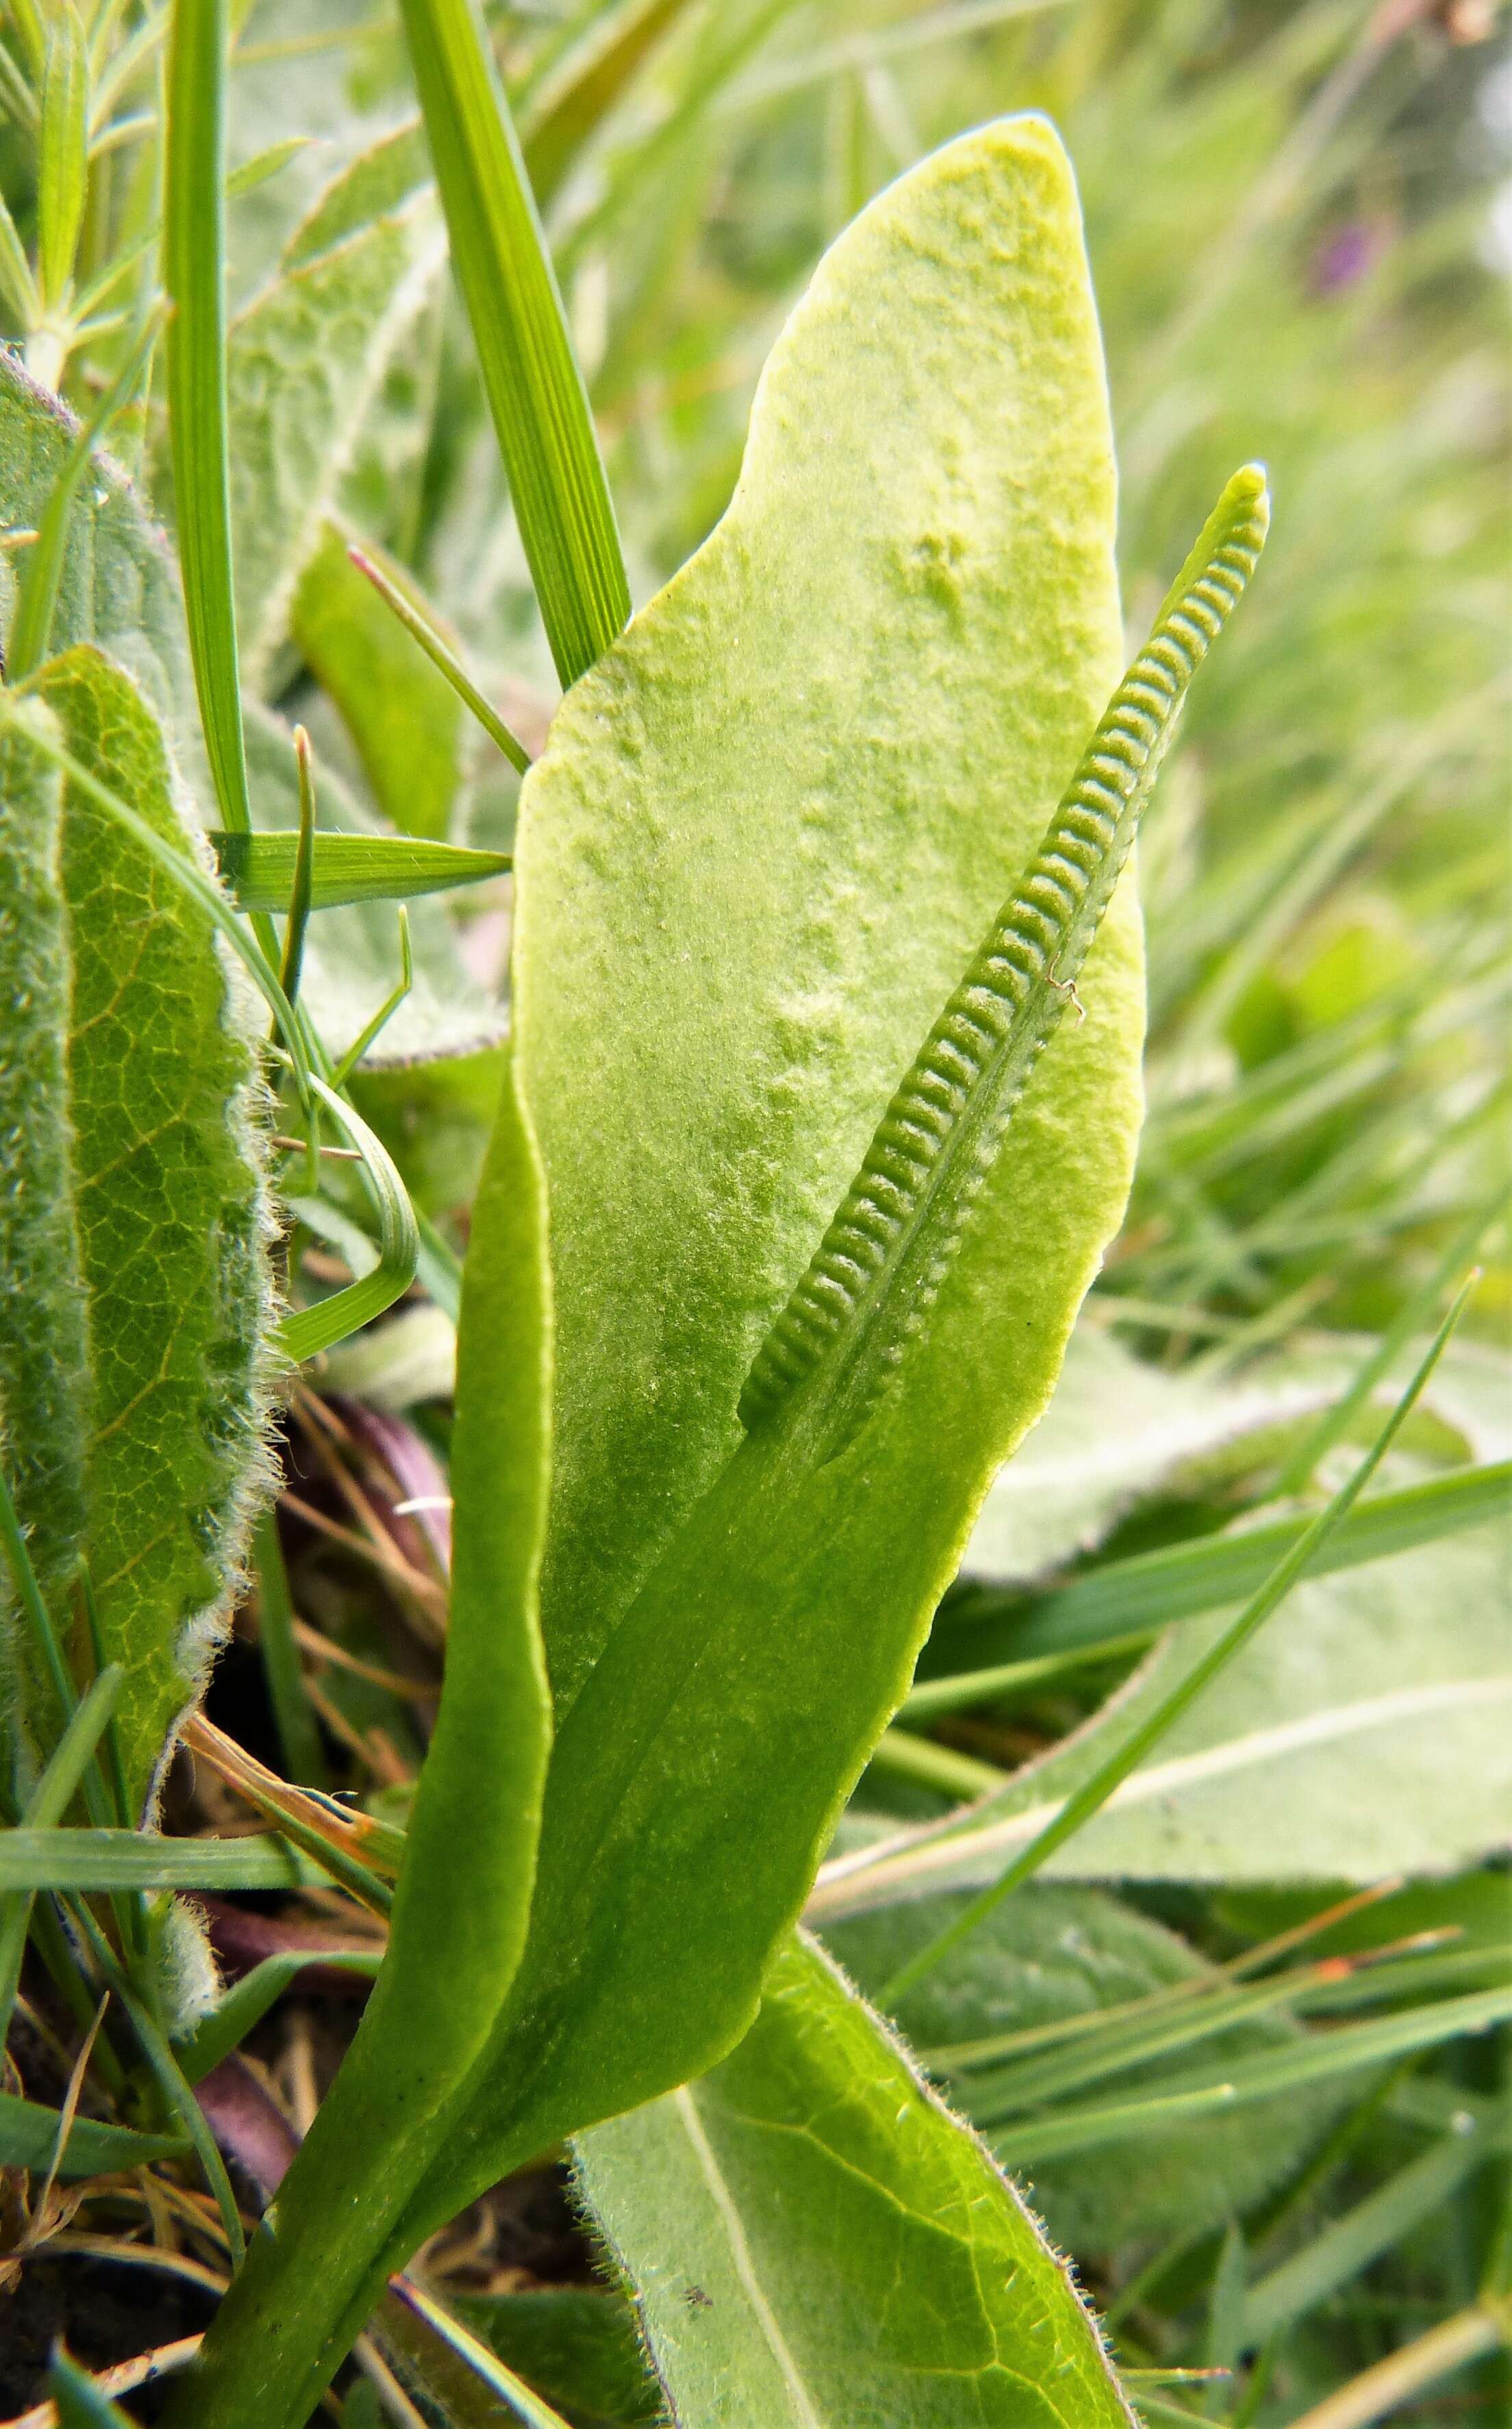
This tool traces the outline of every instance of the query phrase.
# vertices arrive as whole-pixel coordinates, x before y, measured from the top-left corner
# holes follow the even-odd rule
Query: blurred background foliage
[[[1512,73],[1499,10],[1474,0],[542,0],[490,10],[600,428],[638,601],[696,549],[731,497],[760,364],[824,246],[884,183],[958,130],[1006,110],[1044,109],[1063,131],[1080,177],[1120,442],[1123,581],[1129,631],[1140,634],[1223,477],[1249,455],[1269,462],[1277,507],[1273,541],[1235,645],[1217,656],[1163,779],[1141,851],[1150,946],[1149,1117],[1132,1206],[1091,1307],[1127,1347],[1206,1392],[1266,1348],[1316,1359],[1328,1337],[1385,1329],[1481,1222],[1482,1282],[1466,1330],[1504,1340],[1512,1299],[1505,1226],[1508,851],[1507,269],[1512,260]],[[460,306],[439,282],[351,431],[339,511],[436,602],[519,732],[537,748],[555,687]],[[413,109],[397,16],[385,0],[260,0],[238,11],[232,158],[268,173],[229,202],[234,304],[264,289],[289,235],[334,175]],[[118,273],[82,327],[25,322],[0,258],[0,312],[35,370],[83,408],[109,379],[156,276],[157,58],[164,10],[106,9],[116,43],[100,108],[75,285]],[[1507,2196],[1500,2164],[1457,2200],[1390,2231],[1246,2390],[1177,2390],[1235,2422],[1280,2421],[1470,2297]],[[311,1702],[355,1782],[401,1811],[424,1734],[391,1692],[395,1644],[368,1572],[322,1570],[298,1536],[294,1588],[323,1687]],[[1417,2137],[1496,2092],[1505,2051],[1461,2043],[1415,2081],[1411,2115],[1384,2082],[1244,2224],[1254,2243],[1300,2235],[1405,2175]],[[474,1050],[361,1082],[419,1204],[460,1237],[498,1073],[497,1032],[444,969],[435,982]],[[327,1381],[348,1396],[346,1451],[392,1471],[374,1502],[441,1487],[452,1328],[419,1305],[333,1357]],[[1124,2249],[1094,2281],[1134,2364],[1221,2362],[1231,2244],[1209,2218],[1170,2245]],[[314,732],[327,806],[367,820],[419,801],[407,773],[385,794],[320,681],[319,598],[303,587],[262,687]],[[1284,1897],[1144,1892],[1139,1910],[1222,1955],[1291,1921]],[[516,779],[461,746],[422,823],[483,844],[508,841]],[[945,1744],[1015,1760],[1081,1719],[1110,1678],[1101,1671],[973,1737],[965,1723]],[[435,1662],[437,1595],[413,1517],[386,1518],[385,1576]],[[0,184],[22,244],[33,250],[38,151],[0,62]],[[463,911],[467,985],[486,994],[502,971],[508,899]],[[1501,2359],[1417,2417],[1501,2417],[1512,2382]],[[154,404],[111,432],[167,520]],[[254,724],[255,813],[288,823],[288,757]],[[391,976],[386,909],[370,950],[350,931],[367,1006]],[[608,110],[580,71],[593,45],[633,68]],[[302,1398],[290,1467],[337,1457]],[[1467,1876],[1504,1942],[1507,1875],[1493,1867]],[[328,537],[312,573],[337,611],[346,563]],[[927,1788],[871,1776],[877,1801],[930,1810]],[[1212,1527],[1252,1498],[1227,1479],[1201,1503]],[[1138,2390],[1148,2420],[1194,2418],[1150,2385]],[[1076,1520],[1060,1559],[1087,1549],[1112,1512]],[[1092,1430],[1121,1394],[1093,1365]],[[248,1676],[245,1614],[219,1692]],[[1229,2190],[1217,2144],[1200,2128],[1200,2169]],[[421,957],[452,950],[439,912]],[[1161,1503],[1150,1541],[1186,1530]]]

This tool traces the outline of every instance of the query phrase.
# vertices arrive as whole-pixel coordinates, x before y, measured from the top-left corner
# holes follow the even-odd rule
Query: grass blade
[[[67,2180],[142,2166],[157,2158],[181,2156],[186,2147],[182,2137],[144,2133],[126,2127],[74,2117],[61,2156],[58,2173]],[[0,2093],[0,2166],[41,2170],[50,2164],[58,2140],[59,2112],[8,2093]]]
[[[251,824],[241,714],[229,496],[226,359],[224,91],[229,23],[228,0],[175,0],[167,70],[163,285],[173,312],[168,334],[169,425],[178,542],[191,654],[208,757],[223,825],[244,832]]]
[[[32,1829],[51,1828],[59,1825],[83,1779],[114,1709],[124,1677],[121,1668],[112,1664],[99,1675],[75,1711],[25,1809],[23,1826]],[[4,2046],[14,2005],[31,1911],[31,1892],[20,1891],[0,1914],[0,2046]]]
[[[615,518],[581,374],[574,359],[555,276],[492,54],[472,0],[403,0],[403,20],[459,279],[548,637],[563,686],[570,685],[599,657],[630,618],[630,598]]]
[[[1160,2093],[1144,2099],[1016,2123],[994,2138],[994,2147],[1008,2165],[1027,2165],[1120,2139],[1160,2133],[1175,2120],[1218,2113],[1238,2103],[1279,2096],[1368,2065],[1379,2065],[1512,2018],[1512,1985],[1431,2004],[1387,2018],[1316,2034],[1306,2041],[1231,2062],[1224,2073],[1167,2081]],[[994,2123],[990,2112],[978,2111],[975,2121],[986,2126]]]
[[[518,772],[524,774],[531,764],[530,753],[484,695],[436,625],[364,550],[353,543],[346,552],[353,565],[363,574]]]
[[[326,1083],[312,1073],[309,1085],[362,1156],[379,1216],[379,1260],[371,1271],[317,1304],[285,1317],[278,1329],[277,1341],[283,1353],[297,1363],[331,1347],[380,1314],[412,1285],[419,1259],[419,1237],[410,1198],[386,1148],[360,1116]]]
[[[54,2351],[48,2375],[48,2391],[57,2406],[59,2429],[130,2429],[129,2417],[106,2395],[92,2377],[77,2367],[59,2344]]]
[[[997,1880],[974,1898],[961,1913],[901,1968],[884,1991],[883,2003],[890,2005],[920,1979],[1010,1892],[1031,1875],[1091,1817],[1274,1611],[1305,1571],[1308,1555],[1344,1516],[1374,1473],[1423,1390],[1461,1314],[1477,1278],[1473,1275],[1462,1287],[1434,1342],[1363,1461],[1221,1638],[1107,1761],[1096,1770]]]
[[[1452,2131],[1363,2200],[1330,2222],[1323,2233],[1249,2288],[1244,2309],[1245,2344],[1260,2344],[1328,2298],[1443,2204],[1495,2150],[1498,2140],[1471,2124],[1467,2130]]]
[[[230,1988],[189,2039],[178,2044],[175,2053],[186,2080],[192,2087],[236,2048],[305,1968],[317,1964],[374,1979],[381,1960],[381,1953],[338,1948],[328,1951],[314,1949],[268,1957]]]
[[[293,1634],[293,1614],[275,1514],[271,1510],[260,1519],[255,1537],[259,1646],[282,1756],[290,1780],[319,1790],[326,1786],[326,1771],[318,1726],[304,1687],[304,1679]]]
[[[318,910],[373,901],[398,901],[480,882],[509,871],[511,860],[507,854],[402,836],[355,834],[326,831],[314,834],[310,908]],[[209,837],[222,877],[240,910],[285,911],[289,904],[299,851],[298,835],[289,832],[217,833]]]
[[[1312,1522],[1299,1516],[1106,1564],[1048,1595],[1026,1616],[1021,1597],[1005,1598],[1005,1630],[1015,1651],[1012,1661],[924,1681],[912,1691],[903,1710],[910,1721],[924,1719],[1045,1675],[1064,1658],[1106,1659],[1134,1649],[1171,1624],[1239,1603],[1258,1588],[1276,1562],[1303,1540]],[[1301,1576],[1312,1578],[1389,1557],[1485,1523],[1512,1508],[1512,1461],[1462,1469],[1374,1497],[1350,1512],[1330,1535],[1315,1543]],[[996,1625],[976,1615],[961,1624],[961,1635],[976,1644]],[[983,1607],[973,1597],[973,1615]]]
[[[31,1829],[24,1826],[0,1832],[0,1894],[17,1891],[93,1893],[127,1890],[288,1890],[302,1885],[304,1870],[283,1837],[271,1834],[227,1839],[165,1839],[125,1830],[85,1828]]]
[[[479,2338],[406,2275],[400,2272],[389,2281],[392,2295],[493,2394],[500,2398],[512,2416],[531,2429],[568,2429],[563,2416],[539,2397]]]

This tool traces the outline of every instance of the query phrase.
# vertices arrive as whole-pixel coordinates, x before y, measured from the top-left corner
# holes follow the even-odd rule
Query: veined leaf
[[[1095,1888],[1034,1882],[1009,1898],[899,2001],[895,2020],[939,2077],[945,2049],[991,2037],[1048,2026],[1220,1977],[1174,1932]],[[1337,2114],[1339,2097],[1321,2087],[1170,2130],[1132,2166],[1120,2145],[1038,2165],[1031,2172],[1032,2197],[1054,2237],[1077,2255],[1101,2253],[1136,2239],[1199,2232],[1252,2206],[1288,2175]],[[826,1925],[826,1941],[865,1991],[874,1995],[962,1908],[964,1898],[946,1893]],[[1273,2014],[1236,2024],[1201,2049],[1215,2064],[1293,2043],[1298,2027]],[[1141,2072],[1140,2087],[1155,2093],[1183,2062],[1179,2052]],[[976,2083],[966,2073],[944,2078],[947,2098],[969,2116]]]
[[[467,1054],[498,1045],[507,1025],[500,1000],[470,976],[462,959],[452,919],[443,904],[421,901],[411,910],[409,921],[413,968],[412,989],[380,1037],[372,1062],[378,1066]],[[400,976],[400,950],[396,913],[387,903],[370,900],[327,910],[311,926],[304,948],[301,997],[330,1053],[340,1057],[353,1045]],[[247,751],[258,817],[259,841],[273,829],[291,836],[298,824],[299,795],[292,734],[271,711],[250,708],[246,719]],[[317,830],[317,843],[333,829],[352,837],[374,831],[370,815],[328,768],[320,768],[316,815],[330,827]],[[374,838],[391,846],[397,838]]]
[[[259,686],[287,625],[294,586],[312,553],[386,364],[419,310],[444,257],[444,240],[431,196],[421,191],[316,247],[298,230],[275,279],[238,315],[229,334],[227,376],[232,449],[231,504],[236,544],[237,613],[243,636],[244,681]],[[372,195],[350,168],[338,182],[347,200]],[[340,224],[335,210],[323,209],[329,225]]]
[[[407,837],[325,832],[314,838],[312,909],[370,901],[399,901],[475,883],[509,870],[509,856],[435,842],[416,842]],[[210,837],[222,876],[240,909],[286,910],[289,902],[297,851],[297,836],[285,834],[217,834]]]
[[[72,276],[88,190],[89,51],[84,30],[72,0],[52,11],[41,100],[38,172],[38,220],[39,282],[43,305],[56,308],[62,303]]]
[[[614,514],[583,386],[572,352],[550,256],[488,41],[473,0],[403,0],[403,21],[459,280],[547,634],[563,684],[571,685],[598,659],[628,620],[630,601]]]
[[[660,2389],[646,2364],[630,2305],[619,2294],[573,2287],[554,2287],[494,2296],[448,2295],[459,2317],[515,2370],[550,2401],[571,2415],[616,2424],[657,2424],[665,2419]]]
[[[740,2419],[772,2429],[854,2429],[861,2421],[908,2421],[911,2429],[957,2429],[962,2420],[1009,2429],[1041,2413],[1089,2429],[1131,2419],[1067,2272],[980,2143],[929,2090],[899,2045],[813,1945],[797,1940],[778,1957],[753,2029],[713,2074],[578,2139],[579,2179],[636,2300],[645,2334],[681,2429],[721,2429]]]
[[[404,834],[444,838],[459,812],[475,752],[476,728],[451,685],[424,654],[349,556],[347,535],[328,520],[292,597],[291,634],[306,664],[337,707],[381,809]],[[413,587],[412,579],[386,562],[382,569],[400,587]]]
[[[11,875],[50,922],[43,997],[8,1002],[6,1048],[47,1084],[32,1100],[17,1150],[26,1162],[44,1152],[48,1168],[18,1175],[20,1220],[38,1221],[38,1188],[57,1189],[54,1266],[41,1272],[21,1256],[49,1313],[49,1333],[38,1340],[23,1305],[7,1325],[3,1346],[8,1463],[22,1460],[17,1503],[35,1525],[57,1627],[74,1626],[62,1592],[76,1556],[88,1558],[106,1655],[127,1673],[117,1725],[133,1807],[143,1803],[173,1721],[195,1691],[237,1573],[247,1510],[260,1481],[264,1333],[271,1301],[262,1181],[249,1120],[254,1067],[241,1000],[226,978],[207,919],[138,843],[67,785],[51,835],[24,795],[18,806],[33,834]],[[42,670],[34,686],[45,705],[9,709],[8,734],[19,743],[28,719],[50,714],[71,755],[189,852],[158,724],[134,685],[93,650],[79,646]],[[52,1743],[58,1723],[48,1695],[33,1685],[17,1717],[35,1747]],[[32,1025],[67,1023],[48,1045]],[[32,1497],[46,1479],[48,1514]],[[54,1372],[37,1380],[39,1355]]]
[[[743,1436],[734,1409],[744,1377],[929,1024],[1038,841],[1101,704],[1088,690],[1116,660],[1106,395],[1065,156],[1044,123],[1023,119],[963,139],[889,190],[833,250],[766,370],[737,500],[712,540],[558,713],[551,744],[522,786],[515,991],[523,1081],[551,1192],[558,1359],[553,1508],[542,1599],[558,1714],[530,1947],[464,2124],[408,2222],[451,2212],[503,2163],[708,2069],[749,2024],[768,1952],[789,1920],[843,1798],[900,1693],[991,1475],[1044,1403],[1077,1300],[1122,1206],[1137,1115],[1140,981],[1134,904],[1121,896],[1087,965],[1084,1023],[1062,1025],[1040,1066],[900,1387],[844,1455],[816,1467],[779,1426]],[[1044,490],[1062,501],[1053,531],[1020,502]]]
[[[355,2038],[279,2191],[277,2206],[231,2289],[178,2406],[201,2429],[232,2422],[298,2429],[364,2322],[382,2282],[382,2252],[447,2134],[458,2090],[485,2046],[524,1943],[551,1717],[534,1609],[549,1465],[551,1305],[541,1172],[512,1070],[507,1069],[465,1272],[452,1466],[453,1560],[446,1670],[440,1708],[411,1818],[392,1913],[387,1955]]]
[[[132,675],[164,723],[182,764],[190,764],[183,746],[198,730],[194,687],[186,648],[184,616],[173,555],[118,465],[97,451],[73,505],[61,574],[51,621],[50,648],[59,653],[79,642],[92,642]],[[80,424],[68,409],[28,377],[9,353],[0,348],[0,523],[8,528],[38,528],[59,477],[65,473]],[[18,570],[11,553],[0,551],[0,600],[8,627],[15,607]]]
[[[1512,1661],[1502,1614],[1509,1534],[1504,1520],[1401,1556],[1389,1565],[1303,1583],[1271,1622],[1263,1644],[1241,1654],[1162,1743],[1158,1759],[1133,1774],[1045,1869],[1054,1875],[1224,1881],[1370,1881],[1396,1872],[1440,1872],[1506,1845],[1512,1801]],[[861,1910],[943,1886],[991,1880],[1222,1632],[1222,1620],[1196,1623],[1170,1636],[1093,1727],[1015,1776],[1010,1789],[944,1825],[828,1865],[811,1908],[815,1916]]]

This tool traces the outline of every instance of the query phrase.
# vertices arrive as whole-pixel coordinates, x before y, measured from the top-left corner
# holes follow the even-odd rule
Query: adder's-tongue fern
[[[869,1413],[933,1303],[1037,1057],[1060,1019],[1126,860],[1190,682],[1246,587],[1267,536],[1270,504],[1263,468],[1250,465],[1231,478],[1166,600],[1150,636],[1114,694],[1033,859],[998,916],[887,1109],[854,1181],[811,1263],[759,1351],[740,1395],[739,1417],[750,1432],[783,1419],[813,1428],[824,1457],[843,1450]]]

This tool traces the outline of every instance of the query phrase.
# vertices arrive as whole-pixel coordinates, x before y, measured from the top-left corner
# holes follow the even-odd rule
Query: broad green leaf
[[[715,2072],[577,2140],[580,2182],[636,2300],[646,2338],[681,2429],[852,2429],[907,2421],[912,2429],[1075,2421],[1080,2429],[1129,2421],[1095,2330],[1067,2273],[981,2144],[929,2090],[903,2050],[812,1943],[790,1942],[772,1968],[757,2024]]]
[[[1046,1867],[1055,1875],[1244,1882],[1370,1881],[1393,1873],[1441,1872],[1505,1846],[1512,1790],[1512,1659],[1504,1614],[1509,1534],[1504,1519],[1375,1566],[1298,1585],[1259,1643],[1241,1655],[1084,1829]],[[811,1910],[817,1918],[895,1901],[936,1887],[992,1880],[1222,1632],[1223,1621],[1201,1621],[1166,1637],[1129,1686],[1087,1730],[1019,1774],[1000,1795],[877,1857],[839,1858],[823,1875]]]
[[[409,914],[414,976],[412,990],[382,1033],[363,1068],[476,1053],[498,1045],[507,1023],[499,999],[471,977],[462,958],[452,919],[442,904],[420,902]],[[369,901],[324,912],[310,927],[304,950],[302,1000],[329,1052],[339,1057],[353,1045],[400,978],[401,961],[396,912],[387,902]],[[292,832],[298,824],[298,784],[291,731],[271,711],[249,708],[246,720],[247,752],[258,829]],[[375,832],[372,818],[329,768],[317,768],[317,817],[348,835]]]
[[[316,910],[366,901],[399,901],[474,883],[508,870],[509,856],[434,842],[418,844],[407,837],[325,833],[314,838],[311,905]],[[286,910],[289,904],[296,866],[297,839],[293,835],[259,834],[214,834],[210,838],[222,877],[241,909]]]
[[[416,644],[369,581],[349,559],[347,534],[328,520],[297,586],[291,607],[291,635],[306,665],[337,705],[380,808],[404,834],[442,839],[452,828],[462,805],[475,751],[476,728],[451,685]],[[411,578],[370,548],[389,578],[403,588],[414,588]]]
[[[39,1343],[23,1310],[5,1331],[5,1408],[55,1419],[25,1440],[25,1494],[49,1475],[57,1509],[41,1524],[42,1562],[59,1626],[74,1625],[61,1588],[75,1557],[88,1558],[107,1655],[127,1674],[117,1723],[133,1808],[144,1802],[173,1721],[195,1692],[228,1608],[249,1509],[261,1484],[264,1331],[271,1314],[266,1201],[250,1120],[254,1069],[242,997],[229,981],[207,919],[139,844],[68,786],[52,838],[39,831],[15,881],[31,882],[51,923],[45,1003],[8,1002],[7,1050],[37,1061],[48,1092],[33,1099],[28,1133],[57,1128],[46,1171],[21,1182],[57,1190],[57,1264],[38,1282],[61,1314],[54,1337]],[[186,852],[191,852],[160,730],[140,691],[96,652],[81,645],[43,669],[35,686],[70,753]],[[32,1690],[18,1718],[34,1746],[51,1743],[56,1717]],[[66,1028],[47,1049],[29,1033],[38,1016]],[[40,1353],[57,1372],[41,1385],[34,1378]]]
[[[440,268],[445,246],[432,198],[421,190],[314,250],[298,230],[276,276],[238,316],[229,332],[227,377],[232,441],[231,500],[236,546],[237,613],[242,636],[244,679],[250,688],[263,684],[287,626],[295,584],[313,552],[390,356],[413,322]],[[340,185],[350,200],[355,172],[349,170]]]
[[[59,653],[79,642],[91,642],[133,675],[176,745],[181,747],[197,719],[176,570],[167,541],[148,519],[131,484],[107,455],[97,453],[73,506],[62,573],[51,628],[51,647]],[[64,405],[31,381],[10,355],[0,349],[0,526],[36,529],[57,481],[65,470],[79,424]],[[13,552],[0,552],[0,617],[8,629],[16,602],[17,564]]]
[[[439,1712],[413,1808],[390,1921],[387,1955],[355,2038],[219,2316],[178,2409],[202,2429],[231,2421],[299,2429],[371,2308],[382,2279],[379,2256],[446,2134],[457,2091],[485,2047],[525,1941],[551,1713],[534,1610],[548,1479],[551,1327],[544,1192],[538,1158],[510,1070],[477,1204],[465,1277],[452,1462],[453,1556],[446,1669]]]
[[[450,2211],[511,2158],[707,2069],[748,2024],[769,1948],[791,1917],[842,1799],[901,1691],[990,1477],[1045,1401],[1076,1304],[1122,1206],[1136,1120],[1140,1000],[1137,913],[1124,891],[1086,967],[1084,1023],[1062,1025],[1037,1069],[900,1390],[846,1452],[816,1469],[734,1414],[745,1375],[934,1016],[1035,845],[1102,704],[1094,688],[1117,661],[1106,399],[1069,168],[1048,126],[1020,119],[961,140],[889,191],[835,247],[767,367],[737,500],[708,545],[559,712],[551,745],[522,787],[515,976],[522,1082],[549,1176],[557,1317],[556,1462],[544,1609],[559,1715],[530,1950],[464,2129],[413,2219]],[[1023,499],[1057,498],[1054,530]]]
[[[1140,2000],[1174,1985],[1215,1978],[1212,1968],[1172,1931],[1097,1889],[1032,1883],[1007,1900],[898,2002],[895,2021],[930,2065],[949,2046],[1052,2024]],[[1120,2144],[1031,2169],[1030,2192],[1053,2237],[1077,2256],[1100,2255],[1140,2239],[1197,2233],[1244,2212],[1289,2174],[1337,2111],[1339,2100],[1317,2090],[1173,2129],[1141,2149],[1136,2166]],[[864,1991],[874,1995],[961,1909],[962,1899],[948,1895],[924,1898],[826,1926],[826,1942]],[[1297,2027],[1273,2015],[1240,2024],[1201,2049],[1215,2064],[1296,2040]],[[968,2114],[978,2084],[970,2074],[944,2074],[948,2098]],[[1142,2070],[1138,2082],[1153,2090],[1183,2062],[1178,2053]]]
[[[591,667],[627,622],[630,600],[615,519],[585,392],[570,345],[552,265],[485,26],[474,0],[402,0],[403,23],[450,236],[452,264],[465,300],[521,536],[558,672],[567,686]]]

